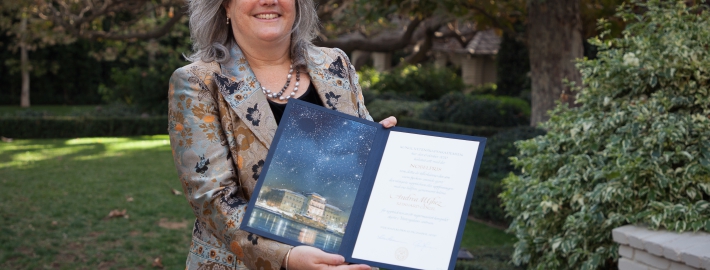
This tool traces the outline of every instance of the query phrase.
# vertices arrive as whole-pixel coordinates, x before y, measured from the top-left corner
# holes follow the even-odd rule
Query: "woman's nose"
[[[259,0],[260,5],[270,6],[278,4],[278,0]]]

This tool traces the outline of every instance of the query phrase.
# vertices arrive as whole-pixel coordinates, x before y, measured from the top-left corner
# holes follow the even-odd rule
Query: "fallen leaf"
[[[104,219],[109,219],[118,217],[122,217],[126,218],[130,217],[125,213],[127,212],[126,209],[121,210],[115,209],[113,210],[111,210],[107,217]]]
[[[158,226],[167,229],[175,230],[180,229],[184,229],[188,227],[188,222],[189,221],[185,220],[178,222],[173,222],[169,221],[165,218],[161,218],[158,223]]]
[[[10,143],[14,140],[12,138],[8,138],[3,136],[0,136],[1,140],[4,142]]]
[[[126,201],[129,202],[133,202],[134,200],[134,198],[129,196],[129,197],[126,198]]]
[[[171,188],[171,191],[173,195],[180,195],[183,194],[179,191],[173,188]]]
[[[160,269],[164,268],[163,264],[162,263],[162,259],[159,257],[158,257],[154,259],[152,265],[154,268],[158,268]]]

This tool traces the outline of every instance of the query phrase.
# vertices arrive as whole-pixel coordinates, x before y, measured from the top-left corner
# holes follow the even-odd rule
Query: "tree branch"
[[[83,2],[87,5],[80,9],[78,14],[72,14],[70,5],[66,1],[56,0],[46,4],[44,7],[47,14],[40,13],[40,17],[43,17],[62,27],[74,37],[90,39],[127,40],[146,40],[161,37],[168,33],[174,25],[178,23],[184,14],[182,5],[176,5],[173,17],[161,26],[157,26],[149,31],[122,33],[125,32],[120,30],[108,31],[95,31],[89,30],[88,24],[101,17],[106,16],[110,17],[122,12],[136,13],[144,8],[148,1],[144,0],[127,0],[116,2],[109,0],[104,1],[102,5],[96,5],[89,0]],[[160,5],[166,7],[174,3],[171,1]],[[55,7],[55,3],[61,9],[59,10]],[[134,23],[132,21],[128,21],[130,26]],[[128,27],[119,27],[124,30]],[[154,10],[156,6],[149,9]]]
[[[184,15],[182,7],[177,7],[175,12],[177,13],[167,22],[163,25],[151,31],[138,33],[117,34],[109,32],[99,31],[101,32],[89,32],[83,36],[90,39],[94,39],[101,38],[111,40],[133,40],[131,39],[145,40],[162,37],[168,33],[172,28],[176,24],[177,24]]]
[[[395,38],[380,35],[372,39],[368,39],[360,37],[354,37],[340,38],[332,40],[317,40],[313,43],[318,46],[329,47],[336,47],[342,49],[344,52],[349,53],[355,50],[360,50],[374,52],[391,52],[405,47],[409,45],[414,32],[421,22],[417,17],[410,22],[402,35]]]
[[[442,25],[443,23],[439,22],[428,25],[425,28],[425,35],[424,40],[417,43],[414,48],[414,53],[406,57],[403,61],[399,63],[399,67],[405,64],[416,64],[426,60],[427,55],[433,46],[433,40],[437,31]]]
[[[525,42],[526,40],[524,36],[516,31],[510,24],[506,24],[502,22],[499,18],[490,13],[483,8],[467,1],[465,1],[462,3],[464,7],[471,9],[479,13],[491,21],[494,26],[502,30],[506,34],[520,41]]]

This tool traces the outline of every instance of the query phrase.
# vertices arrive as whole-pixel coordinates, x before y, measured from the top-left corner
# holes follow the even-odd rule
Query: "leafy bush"
[[[446,68],[438,68],[432,65],[410,65],[387,72],[379,73],[371,69],[364,69],[359,72],[361,85],[364,89],[376,92],[381,99],[386,99],[409,100],[415,101],[420,100],[428,101],[435,100],[447,93],[455,91],[461,92],[465,87],[462,79],[454,72]]]
[[[530,107],[528,103],[521,99],[510,97],[486,95],[467,95],[460,92],[455,92],[447,94],[437,101],[431,102],[429,106],[422,111],[421,118],[427,120],[478,126],[507,127],[523,125],[528,125],[530,117]]]
[[[530,139],[545,134],[545,130],[533,127],[525,126],[518,127],[496,134],[487,140],[484,156],[484,161],[481,165],[479,174],[485,176],[492,176],[497,175],[500,177],[492,177],[496,179],[501,179],[509,174],[509,172],[520,173],[512,164],[509,157],[513,157],[518,152],[513,144],[517,141]]]
[[[477,126],[462,125],[453,123],[446,123],[435,121],[431,121],[414,118],[404,117],[398,119],[397,126],[418,129],[457,134],[476,136],[487,137],[495,135],[497,133],[510,129],[509,127],[499,127]]]
[[[110,104],[117,101],[121,103],[134,106],[141,111],[160,112],[167,114],[167,94],[166,96],[167,83],[170,77],[171,73],[153,68],[132,67],[126,70],[113,68],[111,78],[115,84],[112,88],[102,84],[99,88],[99,93],[101,94],[104,101]]]
[[[367,108],[374,120],[378,121],[385,118],[389,116],[394,116],[398,118],[409,117],[417,117],[422,109],[426,107],[429,104],[425,102],[408,101],[392,100],[388,100],[378,99],[368,103]]]
[[[678,232],[703,230],[710,231],[710,67],[710,13],[699,6],[687,8],[682,1],[649,0],[644,3],[634,3],[639,7],[623,7],[617,14],[629,23],[621,38],[605,41],[596,38],[590,41],[599,48],[597,60],[582,60],[579,64],[585,86],[577,96],[581,107],[571,109],[559,105],[552,113],[552,117],[544,126],[548,131],[547,135],[516,143],[519,152],[513,163],[524,171],[520,176],[512,175],[504,180],[506,190],[502,195],[508,214],[514,217],[510,229],[518,238],[513,260],[516,264],[527,263],[534,269],[593,269],[614,267],[619,247],[612,242],[611,229],[630,223],[643,223],[654,229],[662,228]],[[631,10],[645,10],[645,14],[636,14]]]
[[[87,112],[88,111],[76,110],[71,112],[68,116],[77,117],[105,117],[109,118],[126,117],[140,117],[145,114],[141,114],[139,110],[134,106],[129,105],[120,103],[112,103],[114,104],[96,106],[93,111]]]
[[[502,201],[499,197],[499,195],[503,190],[501,180],[502,178],[499,174],[496,179],[480,176],[477,180],[469,211],[469,214],[478,219],[484,220],[503,226],[510,224],[511,218],[507,216],[503,206]],[[484,158],[486,157],[484,153]]]
[[[487,140],[484,156],[484,159],[479,172],[480,176],[477,181],[469,213],[477,218],[508,226],[512,218],[506,216],[502,201],[499,196],[503,191],[501,180],[512,172],[517,173],[509,158],[514,156],[516,152],[514,142],[528,139],[545,134],[544,130],[532,127],[525,126],[515,128],[495,134]]]

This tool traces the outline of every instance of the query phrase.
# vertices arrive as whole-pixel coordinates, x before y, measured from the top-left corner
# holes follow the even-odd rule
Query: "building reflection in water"
[[[316,231],[312,230],[305,227],[303,228],[302,228],[299,234],[298,240],[303,243],[306,244],[312,245],[315,243]]]
[[[263,210],[256,208],[252,214],[247,226],[268,232],[272,234],[296,241],[322,249],[327,252],[334,253],[338,252],[343,237],[330,232],[318,229],[293,221]]]

